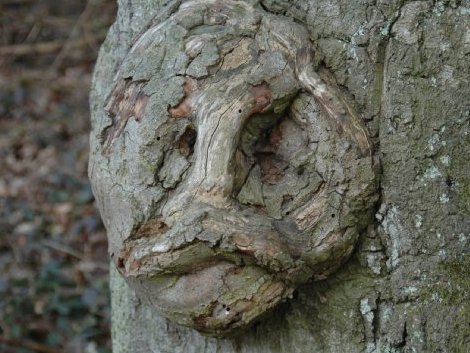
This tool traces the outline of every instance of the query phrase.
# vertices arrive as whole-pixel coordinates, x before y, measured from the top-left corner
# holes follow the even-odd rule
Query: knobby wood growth
[[[303,26],[284,16],[270,13],[248,2],[225,0],[196,0],[183,3],[171,16],[146,30],[133,45],[115,77],[105,109],[110,118],[102,129],[102,161],[108,167],[91,173],[95,190],[99,190],[104,180],[99,173],[117,174],[134,167],[135,172],[115,185],[122,190],[121,197],[98,197],[101,213],[107,214],[109,209],[137,209],[144,217],[131,216],[132,225],[110,238],[111,252],[117,268],[140,297],[165,316],[176,322],[213,335],[226,335],[245,327],[290,296],[299,284],[325,278],[343,264],[352,252],[359,234],[369,223],[377,194],[376,165],[368,133],[348,94],[340,89],[325,69],[314,58],[314,44]],[[123,220],[110,218],[108,230]]]

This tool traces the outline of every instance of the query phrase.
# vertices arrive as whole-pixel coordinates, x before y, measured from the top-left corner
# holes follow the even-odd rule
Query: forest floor
[[[88,97],[93,67],[99,46],[115,16],[116,9],[114,0],[1,0],[0,5],[0,353],[99,353],[110,352],[108,265],[106,236],[97,211],[87,176],[89,117]]]

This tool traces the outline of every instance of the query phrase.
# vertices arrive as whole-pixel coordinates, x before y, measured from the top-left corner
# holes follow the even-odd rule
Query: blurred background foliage
[[[0,353],[22,353],[41,352],[48,353],[71,352],[99,353],[110,352],[108,281],[108,261],[106,237],[96,209],[87,176],[89,118],[88,95],[93,67],[99,47],[116,13],[115,1],[110,0],[0,0]]]

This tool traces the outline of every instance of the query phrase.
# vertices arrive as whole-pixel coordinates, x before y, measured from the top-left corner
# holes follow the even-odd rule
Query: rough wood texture
[[[107,161],[109,173],[114,174],[113,167],[124,169],[132,158],[139,171],[145,168],[153,175],[153,181],[137,175],[122,186],[129,188],[153,188],[150,192],[162,198],[149,206],[149,199],[137,199],[129,211],[139,215],[144,207],[149,210],[132,224],[130,231],[117,234],[109,232],[112,256],[118,269],[139,295],[162,314],[176,322],[212,334],[228,334],[245,327],[289,296],[299,284],[325,278],[339,267],[351,254],[359,234],[373,218],[371,211],[377,198],[372,146],[362,120],[332,79],[328,83],[315,69],[307,30],[287,17],[269,13],[258,6],[241,1],[223,0],[196,0],[183,3],[170,17],[146,30],[131,47],[113,80],[115,85],[104,108],[113,122],[103,130],[103,163]],[[161,154],[161,160],[153,164],[143,156]],[[162,97],[157,92],[173,86],[172,96]],[[106,180],[96,180],[97,187],[102,188],[110,182]],[[108,222],[114,223],[122,216],[116,212]],[[102,210],[112,208],[105,201],[99,205]],[[128,122],[132,117],[136,123],[132,128]],[[128,139],[125,133],[136,135]]]
[[[268,0],[239,2],[173,1],[124,2],[98,61],[92,95],[93,123],[90,175],[110,239],[110,249],[119,272],[127,276],[131,289],[113,269],[113,333],[116,352],[416,352],[464,351],[469,344],[468,269],[468,124],[468,42],[463,34],[468,32],[468,10],[459,2],[451,2],[295,1]],[[347,258],[348,250],[368,223],[353,259],[329,279],[300,287],[297,297],[283,305],[260,324],[234,339],[217,339],[200,336],[196,331],[172,324],[155,314],[155,308],[177,321],[219,335],[245,325],[289,294],[298,284],[327,275]],[[374,177],[370,143],[361,121],[366,121],[377,146],[382,165],[381,198],[374,225],[367,210],[373,205]],[[186,285],[197,292],[183,292]]]

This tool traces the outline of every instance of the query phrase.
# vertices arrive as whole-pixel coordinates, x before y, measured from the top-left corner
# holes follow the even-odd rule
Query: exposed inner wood
[[[109,130],[106,137],[103,151],[105,154],[110,152],[113,141],[119,137],[124,130],[129,119],[133,117],[136,121],[140,121],[144,115],[149,98],[143,91],[144,82],[135,82],[128,80],[119,80],[117,85],[105,108],[106,112],[113,118],[113,125]]]
[[[113,145],[125,147],[126,137],[122,134],[129,118],[142,119],[148,106],[157,107],[166,114],[166,121],[158,126],[158,137],[146,144],[164,151],[156,174],[164,194],[163,201],[149,208],[145,219],[126,235],[112,241],[119,269],[139,295],[170,319],[211,334],[224,335],[249,325],[261,315],[289,297],[296,286],[311,280],[324,278],[337,269],[351,254],[359,233],[368,224],[376,197],[376,183],[372,149],[366,128],[350,100],[330,79],[315,70],[311,55],[313,46],[305,28],[280,15],[274,15],[242,1],[222,0],[196,0],[183,3],[175,14],[141,35],[127,57],[106,108],[113,121],[102,150],[113,159]],[[156,57],[162,53],[161,63],[185,61],[185,72],[180,68],[172,74],[174,79],[184,77],[178,102],[166,105],[159,101],[169,77],[149,76],[146,80],[131,81],[128,68],[135,68],[134,76],[139,77],[139,66],[146,73],[157,72],[145,58]],[[147,95],[151,83],[158,88],[153,95]],[[174,47],[185,48],[171,54]]]

